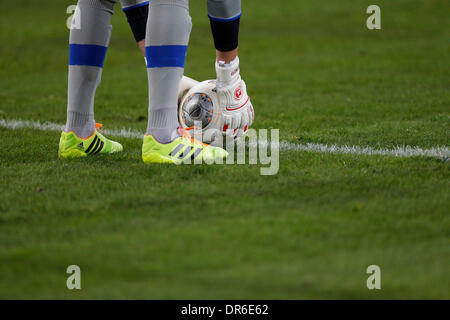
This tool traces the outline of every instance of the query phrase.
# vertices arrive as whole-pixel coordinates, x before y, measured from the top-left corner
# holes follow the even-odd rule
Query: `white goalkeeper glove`
[[[254,118],[254,110],[252,104],[248,95],[245,82],[240,78],[239,59],[237,56],[231,63],[227,64],[221,61],[219,63],[217,60],[215,65],[217,78],[216,86],[217,94],[223,118],[222,134],[225,136],[230,136],[238,138],[244,135],[253,122]]]

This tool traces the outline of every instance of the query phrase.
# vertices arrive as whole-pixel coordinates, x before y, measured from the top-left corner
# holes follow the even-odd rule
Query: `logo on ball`
[[[194,93],[189,95],[185,102],[183,104],[181,110],[181,119],[188,128],[194,125],[194,121],[202,121],[202,128],[206,128],[211,121],[213,114],[213,106],[211,98],[207,94],[203,93]]]

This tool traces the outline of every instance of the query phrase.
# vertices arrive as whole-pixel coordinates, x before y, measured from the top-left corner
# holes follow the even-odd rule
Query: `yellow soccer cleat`
[[[119,143],[108,139],[101,134],[101,130],[102,124],[96,123],[94,132],[89,138],[79,138],[73,131],[67,132],[63,131],[60,138],[58,154],[59,157],[68,158],[75,158],[84,157],[101,153],[104,154],[109,154],[123,151],[123,146]]]
[[[190,163],[195,163],[195,160],[201,158],[203,162],[212,163],[217,159],[224,159],[228,156],[228,152],[221,148],[208,145],[201,142],[193,138],[186,133],[186,129],[178,128],[180,136],[170,143],[166,144],[160,143],[151,135],[145,135],[144,137],[142,151],[142,158],[145,164],[156,163],[163,163],[180,164],[186,161],[190,161]],[[189,131],[192,128],[188,128]]]

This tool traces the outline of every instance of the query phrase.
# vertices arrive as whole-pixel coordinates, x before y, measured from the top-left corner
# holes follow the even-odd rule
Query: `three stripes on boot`
[[[87,149],[85,151],[86,154],[94,155],[100,152],[104,146],[104,142],[99,139],[97,135],[96,135],[94,139]]]
[[[191,154],[190,159],[193,160],[201,153],[202,149],[203,148],[196,148],[194,152],[192,152],[193,148],[192,146],[187,146],[182,152],[182,149],[186,146],[183,144],[179,144],[168,154],[172,157],[176,157],[176,156],[179,152],[179,154],[177,157],[180,161],[186,158],[189,154]],[[89,146],[85,151],[85,153],[90,155],[94,155],[98,153],[102,150],[104,146],[104,142],[99,139],[98,136],[95,136],[94,139]]]
[[[185,148],[183,152],[182,152],[178,155],[178,159],[181,160],[185,159],[191,152],[193,148],[192,146],[189,146]],[[179,153],[185,146],[184,144],[180,143],[171,151],[169,155],[172,157],[176,157],[174,156]],[[190,158],[193,160],[201,153],[202,149],[203,148],[197,148],[192,154]]]

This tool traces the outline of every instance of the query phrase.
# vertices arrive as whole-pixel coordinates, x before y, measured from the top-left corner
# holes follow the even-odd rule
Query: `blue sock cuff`
[[[95,45],[73,44],[69,44],[69,66],[91,66],[98,67],[102,68],[104,64],[105,59],[107,50],[107,47],[103,46]]]
[[[184,68],[185,60],[187,52],[187,46],[183,45],[163,45],[161,46],[147,46],[146,49],[147,69],[148,68],[177,67]]]

